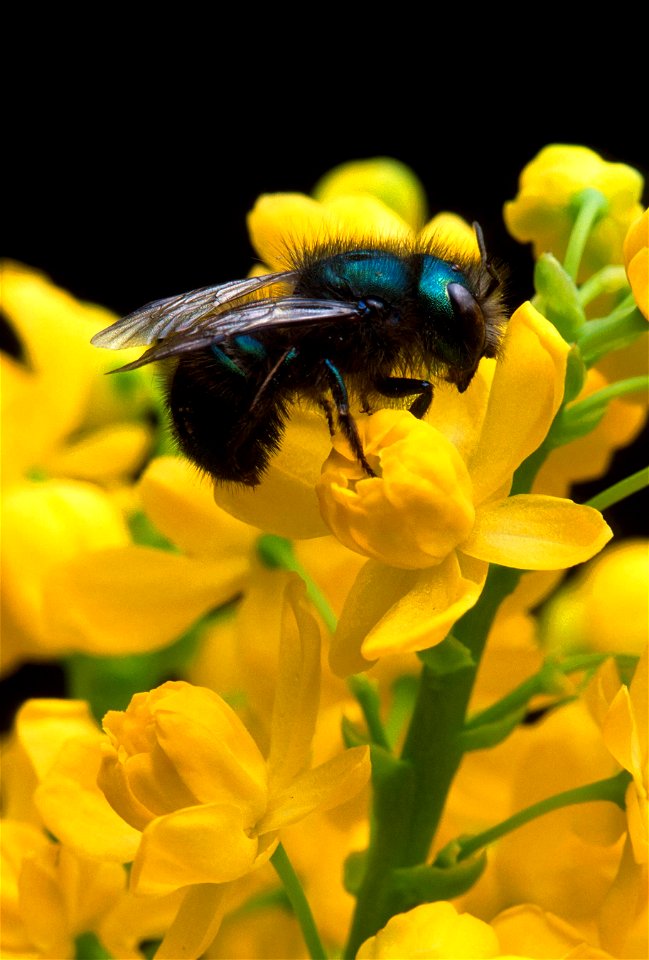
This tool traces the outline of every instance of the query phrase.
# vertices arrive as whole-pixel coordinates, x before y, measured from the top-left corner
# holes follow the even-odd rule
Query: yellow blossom
[[[642,208],[639,202],[643,186],[643,177],[637,170],[625,164],[608,162],[587,147],[556,144],[545,147],[521,172],[518,196],[504,205],[504,218],[509,232],[521,243],[532,242],[536,259],[544,252],[552,252],[559,260],[563,260],[576,212],[574,205],[575,199],[585,188],[597,189],[607,200],[608,206],[591,231],[583,256],[583,273],[588,276],[605,265],[622,262],[622,246],[629,226],[640,215]]]
[[[392,158],[381,157],[367,160],[347,162],[333,169],[323,176],[314,189],[312,194],[316,200],[324,203],[336,197],[363,194],[368,194],[380,200],[402,217],[405,222],[414,230],[420,230],[425,220],[426,201],[423,186],[408,166]]]
[[[150,693],[135,696],[126,712],[110,711],[104,721],[108,736],[99,782],[113,808],[142,835],[130,879],[134,892],[159,895],[187,885],[188,892],[159,956],[197,956],[217,931],[207,922],[197,928],[193,911],[210,918],[225,894],[221,887],[246,875],[268,861],[277,846],[280,831],[317,809],[326,809],[348,800],[366,783],[370,772],[367,747],[349,749],[315,767],[309,767],[309,751],[317,714],[320,666],[318,628],[297,591],[297,580],[287,587],[286,623],[282,635],[282,668],[279,674],[267,760],[235,713],[214,692],[180,681],[168,682]],[[180,934],[195,952],[177,954]]]
[[[599,915],[598,921],[602,942],[614,953],[624,955],[637,933],[638,923],[643,931],[641,938],[646,953],[648,948],[646,920],[649,854],[649,802],[647,728],[648,702],[647,648],[645,647],[629,686],[621,683],[614,661],[608,660],[600,668],[586,691],[586,700],[601,729],[604,744],[618,764],[632,775],[625,794],[627,832],[618,870]]]
[[[178,897],[139,899],[127,891],[127,875],[121,863],[133,859],[140,834],[119,819],[95,783],[101,760],[101,733],[84,702],[45,699],[27,701],[19,710],[9,742],[3,752],[2,891],[2,956],[75,957],[74,938],[92,932],[113,956],[126,959],[142,957],[137,945],[143,940],[162,936],[178,910]],[[102,838],[106,835],[112,837],[109,850]],[[92,821],[92,830],[87,829],[86,820]]]
[[[543,910],[534,904],[524,904],[506,909],[490,922],[498,938],[502,954],[511,956],[537,958],[546,958],[550,960],[561,958],[578,958],[594,960],[612,957],[612,955],[595,944],[577,929],[555,914]]]
[[[513,903],[533,903],[558,915],[587,935],[595,924],[619,865],[622,848],[620,836],[624,825],[624,814],[612,803],[591,802],[562,808],[538,817],[498,840],[490,850],[487,869],[475,886],[461,897],[462,908],[488,919]],[[449,799],[445,836],[479,832],[550,796],[614,775],[617,769],[584,702],[576,701],[546,714],[538,723],[520,726],[508,739],[489,751],[476,751],[466,756]]]
[[[0,263],[0,281],[3,309],[20,343],[23,359],[15,359],[4,353],[0,356],[2,383],[3,486],[22,480],[30,473],[95,481],[107,486],[123,479],[144,459],[151,442],[150,430],[135,421],[152,403],[151,377],[123,375],[113,378],[104,375],[115,362],[89,345],[93,334],[116,319],[107,309],[78,301],[39,272],[8,260]]]
[[[2,386],[2,509],[4,532],[2,548],[3,671],[24,660],[48,658],[76,649],[86,650],[84,639],[53,627],[47,613],[49,585],[58,565],[96,550],[130,543],[121,505],[112,492],[128,483],[130,476],[142,462],[151,444],[151,430],[136,419],[152,405],[152,391],[141,376],[113,379],[103,376],[110,365],[89,345],[91,335],[114,318],[106,309],[80,302],[32,269],[7,261],[0,263],[3,309],[20,346],[19,357],[0,354]]]
[[[649,320],[649,208],[631,224],[625,238],[623,248],[624,261],[628,279],[638,307],[645,317]]]
[[[405,960],[416,957],[452,960],[469,956],[476,959],[497,957],[498,953],[497,937],[489,925],[467,914],[459,914],[450,903],[441,901],[434,903],[421,905],[403,914],[392,917],[381,931],[362,945],[357,953],[357,960],[382,960],[390,958]]]
[[[593,680],[589,692],[589,703],[597,720],[601,725],[604,742],[611,754],[621,766],[633,776],[626,793],[626,808],[629,834],[636,862],[646,866],[649,862],[649,785],[647,725],[648,693],[648,648],[645,646],[629,686],[620,683],[613,661],[608,661],[602,666]]]
[[[444,901],[420,905],[405,913],[392,917],[383,929],[363,944],[356,955],[359,960],[413,960],[417,958],[451,960],[462,958],[502,960],[523,960],[535,958],[554,960],[561,958],[609,958],[610,954],[588,943],[580,933],[558,917],[529,904],[513,907],[499,915],[489,924],[467,913],[459,913],[453,905]]]
[[[2,856],[2,886],[1,897],[2,915],[1,952],[3,957],[61,958],[75,958],[75,937],[99,928],[101,922],[125,889],[126,875],[120,864],[101,862],[87,858],[81,859],[64,846],[54,842],[33,824],[12,820],[3,820],[1,836]]]
[[[543,613],[541,636],[545,649],[552,653],[561,652],[590,651],[630,653],[641,654],[649,641],[649,623],[647,617],[647,586],[649,582],[649,542],[640,540],[629,540],[607,547],[602,553],[583,568],[548,604]]]

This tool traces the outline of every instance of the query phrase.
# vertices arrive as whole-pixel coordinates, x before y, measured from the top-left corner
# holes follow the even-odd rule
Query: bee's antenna
[[[492,280],[484,294],[489,295],[501,285],[501,278],[500,278],[487,254],[483,231],[479,223],[475,221],[472,224],[476,237],[482,263]]]

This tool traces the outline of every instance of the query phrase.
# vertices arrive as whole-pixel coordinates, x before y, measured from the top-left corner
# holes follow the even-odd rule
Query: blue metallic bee
[[[364,411],[413,398],[408,409],[421,418],[431,405],[434,379],[449,381],[462,393],[469,385],[482,357],[496,357],[505,321],[501,279],[487,256],[480,227],[474,225],[481,257],[461,257],[433,241],[424,246],[384,240],[354,246],[337,240],[290,254],[290,270],[213,286],[148,304],[93,337],[93,344],[114,349],[139,345],[152,345],[139,359],[119,369],[129,370],[154,361],[168,361],[168,402],[177,439],[185,455],[216,479],[254,486],[259,483],[272,454],[279,448],[291,405],[302,398],[323,408],[332,434],[337,423],[368,477],[375,475],[366,458],[351,410],[354,402]]]

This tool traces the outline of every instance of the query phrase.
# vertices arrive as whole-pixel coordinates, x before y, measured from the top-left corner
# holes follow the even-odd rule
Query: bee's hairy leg
[[[376,381],[375,388],[381,394],[389,398],[398,398],[417,395],[415,399],[409,407],[409,411],[420,420],[426,414],[432,402],[433,396],[433,385],[430,381],[401,377],[385,377]]]
[[[376,477],[376,473],[369,464],[366,458],[356,424],[350,412],[347,389],[340,373],[331,361],[324,359],[328,383],[334,400],[339,424],[351,447],[354,454],[369,477]]]
[[[330,434],[333,438],[335,431],[335,426],[333,414],[333,407],[331,402],[325,397],[321,397],[319,400],[319,404],[324,412],[327,422]]]

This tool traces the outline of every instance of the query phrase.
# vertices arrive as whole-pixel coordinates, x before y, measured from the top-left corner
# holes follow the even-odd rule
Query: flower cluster
[[[3,355],[3,671],[36,660],[60,658],[72,697],[24,701],[4,744],[2,956],[13,957],[215,958],[260,957],[645,957],[648,849],[647,636],[648,543],[635,538],[612,543],[607,508],[647,484],[643,471],[612,486],[607,475],[615,450],[632,442],[645,423],[648,243],[640,173],[579,146],[551,145],[530,162],[503,216],[511,235],[534,248],[536,292],[528,302],[512,305],[499,345],[462,388],[428,370],[396,370],[435,380],[432,406],[418,419],[398,395],[383,406],[352,395],[348,412],[334,383],[328,415],[298,396],[260,486],[216,484],[170,446],[166,404],[147,366],[104,377],[119,361],[88,343],[114,317],[74,299],[26,266],[2,264],[3,304],[17,344],[12,356]],[[312,193],[260,196],[247,220],[260,274],[293,270],[296,248],[434,250],[477,271],[489,269],[481,238],[461,218],[445,211],[428,220],[423,186],[404,164],[384,158],[343,165],[324,176]],[[573,492],[585,480],[597,482],[600,493],[585,504]],[[213,361],[234,365],[232,359],[217,346]],[[260,343],[244,335],[243,346],[253,356]]]

